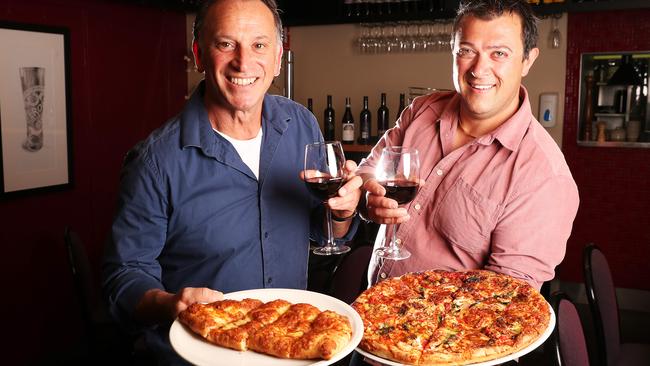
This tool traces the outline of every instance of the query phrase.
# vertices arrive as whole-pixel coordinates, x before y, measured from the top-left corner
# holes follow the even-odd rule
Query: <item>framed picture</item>
[[[71,103],[69,55],[69,34],[68,29],[33,25],[0,22],[0,98],[0,197],[4,197],[46,190],[66,188],[72,185],[71,156]]]

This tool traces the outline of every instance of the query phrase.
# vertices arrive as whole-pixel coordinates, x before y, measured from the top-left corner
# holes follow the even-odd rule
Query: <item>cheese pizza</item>
[[[505,357],[524,348],[534,342],[547,329],[550,319],[550,312],[548,304],[538,291],[525,282],[506,275],[484,270],[474,270],[463,272],[431,271],[412,273],[382,281],[361,294],[351,306],[360,314],[364,324],[364,335],[359,348],[383,358],[407,364],[420,365],[463,365]]]
[[[223,300],[207,304],[194,303],[179,314],[179,321],[213,344],[241,351],[251,350],[282,358],[301,359],[313,359],[320,358],[328,360],[345,347],[351,339],[352,329],[348,318],[335,312],[327,310],[322,312],[317,308],[308,304],[293,304],[281,299],[265,302],[249,298],[241,300]]]

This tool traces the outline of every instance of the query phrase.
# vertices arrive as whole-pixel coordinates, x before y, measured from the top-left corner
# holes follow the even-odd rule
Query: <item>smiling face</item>
[[[463,121],[489,121],[494,124],[503,122],[515,113],[519,104],[519,89],[522,79],[528,72],[538,54],[538,48],[533,48],[529,53],[528,58],[524,59],[521,18],[517,15],[507,13],[489,20],[484,20],[468,15],[461,22],[454,40],[453,50],[454,66],[454,80],[455,88],[462,95],[461,114]]]
[[[206,92],[205,98],[207,103],[223,109],[230,113],[260,111],[264,95],[270,86],[274,77],[279,74],[282,51],[272,13],[260,0],[223,0],[211,6],[206,15],[200,38],[194,42],[193,49],[199,72],[205,72]]]

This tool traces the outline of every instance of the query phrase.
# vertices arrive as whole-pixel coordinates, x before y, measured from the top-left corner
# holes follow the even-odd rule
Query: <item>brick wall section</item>
[[[582,282],[582,250],[587,242],[594,242],[601,247],[608,258],[616,286],[621,287],[650,290],[650,174],[650,149],[634,148],[605,148],[577,146],[580,70],[580,55],[584,52],[650,51],[650,8],[626,11],[577,13],[569,14],[567,42],[567,69],[564,126],[562,147],[568,163],[579,188],[581,203],[571,236],[568,242],[566,257],[558,272],[562,280]]]
[[[13,340],[3,353],[3,365],[42,365],[54,363],[42,359],[67,352],[80,341],[82,327],[63,241],[64,226],[71,225],[84,241],[98,285],[100,258],[114,211],[121,162],[128,149],[167,119],[176,114],[184,103],[187,81],[183,57],[186,53],[185,36],[185,14],[153,7],[127,4],[121,1],[91,0],[0,0],[0,20],[13,22],[65,27],[70,31],[71,111],[74,187],[63,191],[32,194],[0,201],[0,242],[2,246],[0,276],[3,292],[2,312],[5,316],[5,328],[11,330]]]

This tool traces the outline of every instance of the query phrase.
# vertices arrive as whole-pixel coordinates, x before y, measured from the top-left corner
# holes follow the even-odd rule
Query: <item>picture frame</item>
[[[72,153],[70,55],[69,32],[68,28],[6,22],[0,21],[0,102],[0,199],[37,192],[66,189],[72,187]]]

